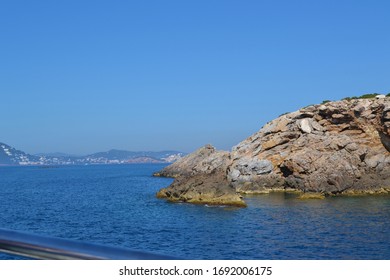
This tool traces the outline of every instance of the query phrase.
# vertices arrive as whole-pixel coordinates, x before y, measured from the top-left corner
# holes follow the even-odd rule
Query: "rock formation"
[[[161,171],[153,175],[160,176],[178,178],[167,188],[163,189],[158,192],[157,197],[162,198],[167,198],[171,201],[182,201],[200,204],[241,206],[246,206],[241,197],[227,179],[226,172],[230,160],[229,153],[224,151],[218,151],[210,145],[206,145],[193,153],[166,167]]]
[[[232,206],[245,207],[246,205],[239,194],[238,195],[234,188],[227,180],[227,178],[223,172],[214,172],[206,174],[204,173],[197,173],[192,176],[181,176],[174,181],[168,188],[162,189],[157,193],[157,198],[168,198],[169,201],[175,202],[182,201],[197,204],[220,205],[228,205]]]
[[[216,169],[221,169],[225,170],[229,161],[229,153],[225,151],[218,151],[209,144],[184,157],[172,164],[166,167],[161,171],[154,174],[154,176],[169,177],[176,178],[180,176],[189,176],[193,175],[197,173],[210,173]]]
[[[306,194],[311,193],[326,195],[390,192],[390,97],[382,98],[346,100],[305,107],[297,111],[283,115],[268,123],[257,132],[234,147],[230,153],[216,150],[209,145],[202,148],[162,170],[159,175],[179,178],[170,186],[160,191],[158,196],[174,201],[178,200],[191,202],[202,203],[203,199],[221,198],[213,202],[217,204],[233,204],[241,199],[239,194],[251,193],[255,194],[278,190],[295,190]]]

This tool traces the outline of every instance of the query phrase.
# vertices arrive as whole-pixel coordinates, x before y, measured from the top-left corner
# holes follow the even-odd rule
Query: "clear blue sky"
[[[373,92],[390,93],[390,1],[358,0],[317,1],[239,0],[147,1],[92,0],[40,1],[0,0],[0,142],[4,142],[30,153],[45,152],[65,152],[75,154],[86,154],[113,148],[131,150],[158,150],[173,149],[189,152],[209,142],[221,149],[228,149],[258,130],[265,123],[283,113],[296,110],[305,105]]]

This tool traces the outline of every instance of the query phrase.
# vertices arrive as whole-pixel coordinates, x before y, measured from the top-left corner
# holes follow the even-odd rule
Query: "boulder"
[[[302,132],[307,133],[311,133],[313,129],[313,128],[310,122],[310,119],[306,118],[304,119],[302,119],[298,121],[298,126]]]

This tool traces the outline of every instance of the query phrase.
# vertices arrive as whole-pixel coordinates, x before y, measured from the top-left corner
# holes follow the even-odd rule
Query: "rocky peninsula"
[[[302,197],[319,198],[330,195],[390,193],[390,98],[383,95],[368,99],[350,99],[305,107],[297,111],[285,114],[266,124],[257,132],[232,148],[231,152],[219,151],[210,145],[205,146],[170,165],[154,175],[177,178],[170,186],[159,191],[157,197],[175,201],[181,201],[193,203],[246,206],[241,194],[260,194],[272,191],[294,191],[302,193]]]

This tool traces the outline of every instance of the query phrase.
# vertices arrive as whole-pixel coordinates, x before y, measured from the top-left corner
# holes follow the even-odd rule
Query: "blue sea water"
[[[161,188],[169,185],[173,179],[151,177],[152,173],[164,167],[160,164],[136,164],[132,165],[68,166],[54,168],[26,167],[0,167],[0,227],[43,235],[122,247],[189,259],[390,259],[390,196],[334,197],[321,200],[299,200],[294,195],[279,193],[245,197],[248,208],[210,207],[180,203],[170,203],[155,198],[155,193]],[[7,255],[0,255],[0,259],[13,258]]]

